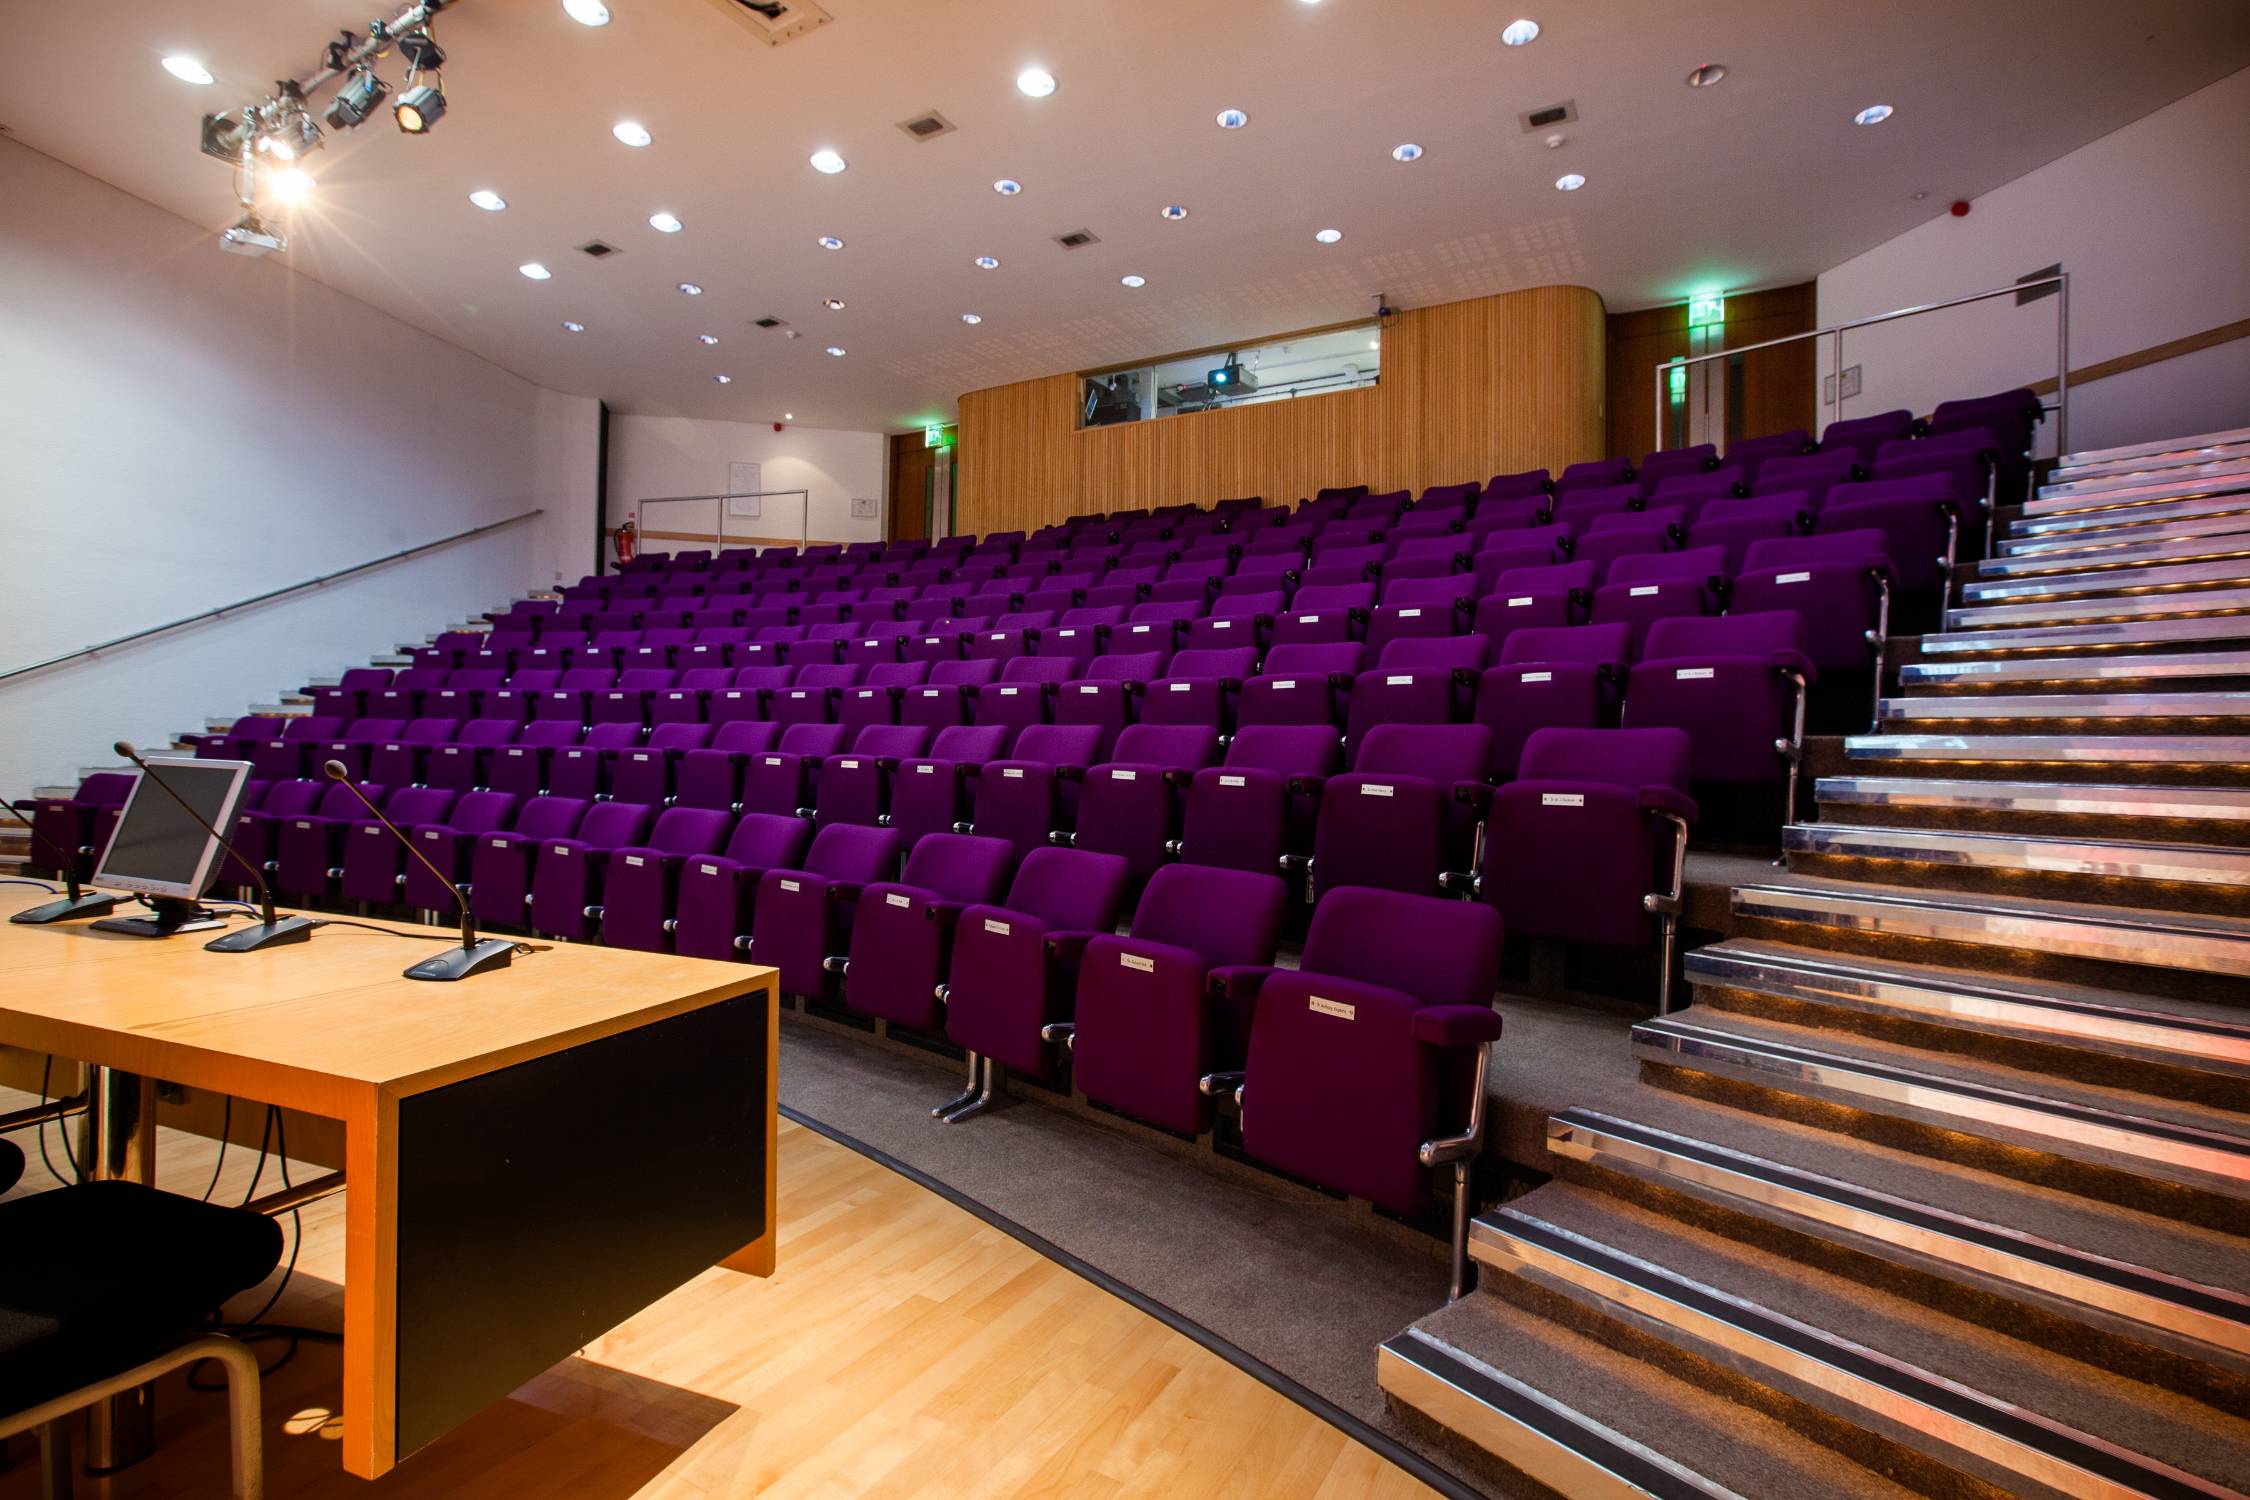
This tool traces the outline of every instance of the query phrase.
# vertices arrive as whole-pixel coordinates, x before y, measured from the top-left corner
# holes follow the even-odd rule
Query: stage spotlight
[[[286,250],[288,245],[286,237],[268,226],[254,208],[246,210],[241,219],[220,235],[221,248],[229,252],[255,257]]]
[[[353,73],[326,110],[328,128],[338,130],[354,129],[379,110],[391,91],[389,86],[369,68],[361,68]]]
[[[437,71],[445,65],[446,54],[435,38],[425,30],[417,30],[398,37],[398,48],[406,60],[411,72]]]
[[[438,84],[421,84],[407,90],[400,95],[394,108],[394,118],[403,133],[426,133],[446,112],[446,99]]]
[[[240,113],[212,113],[204,116],[201,125],[200,148],[203,153],[231,164],[240,164],[252,132],[250,120],[247,111]]]

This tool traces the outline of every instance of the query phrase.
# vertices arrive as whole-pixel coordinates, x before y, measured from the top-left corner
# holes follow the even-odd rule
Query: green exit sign
[[[951,447],[957,445],[957,430],[942,424],[927,424],[925,428],[925,448]]]
[[[1688,305],[1687,322],[1690,329],[1724,324],[1725,316],[1723,295],[1711,295],[1692,298]]]

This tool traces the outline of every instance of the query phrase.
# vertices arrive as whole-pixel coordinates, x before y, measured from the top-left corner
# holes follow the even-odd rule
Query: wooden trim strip
[[[2250,317],[2141,349],[2131,353],[2073,370],[2070,375],[2071,385],[2076,386],[2142,368],[2250,336]],[[2050,377],[2032,384],[2027,388],[2037,396],[2053,395],[2058,381]]]

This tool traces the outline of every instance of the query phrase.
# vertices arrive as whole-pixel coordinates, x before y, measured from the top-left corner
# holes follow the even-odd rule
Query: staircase
[[[1898,679],[1870,734],[1847,738],[1815,785],[1819,817],[1785,830],[1786,869],[1733,888],[1728,938],[1687,955],[1693,1004],[1632,1028],[1638,1083],[1546,1121],[1551,1179],[1474,1222],[1480,1289],[1383,1345],[1378,1375],[1396,1410],[1507,1494],[2206,1497],[2250,1491],[2250,430],[2068,456],[2030,502],[2001,512],[1993,557],[1967,570],[1938,633],[1892,643]]]

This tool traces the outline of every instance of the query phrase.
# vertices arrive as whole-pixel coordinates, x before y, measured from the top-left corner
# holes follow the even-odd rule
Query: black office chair
[[[132,1183],[106,1181],[63,1187],[0,1203],[0,1379],[0,1439],[37,1428],[45,1493],[52,1500],[69,1495],[73,1468],[65,1417],[98,1400],[133,1389],[181,1366],[207,1359],[219,1362],[227,1381],[235,1500],[260,1500],[264,1494],[258,1365],[248,1345],[220,1335],[188,1336],[227,1299],[262,1282],[279,1263],[284,1240],[278,1224],[260,1213],[213,1205]],[[21,1152],[10,1147],[15,1175],[22,1171]],[[0,1160],[0,1180],[13,1181],[7,1160]]]
[[[0,1136],[0,1194],[6,1193],[20,1180],[25,1169],[26,1159],[22,1150],[11,1141]]]

